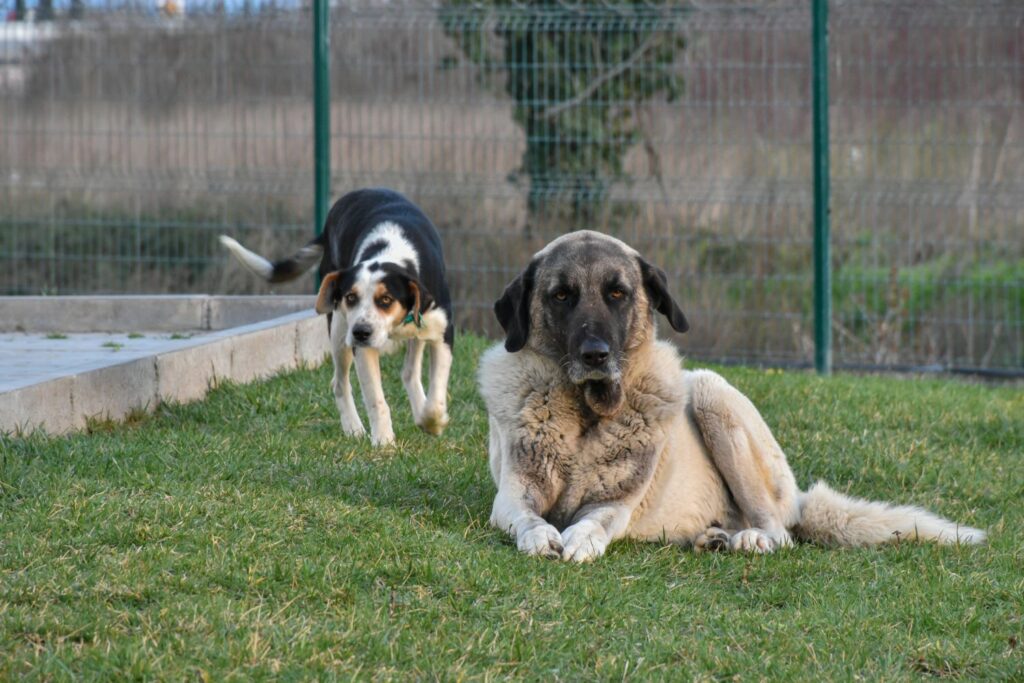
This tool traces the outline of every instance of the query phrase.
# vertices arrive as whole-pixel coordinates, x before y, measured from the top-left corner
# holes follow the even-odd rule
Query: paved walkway
[[[0,333],[0,393],[56,378],[85,372],[145,357],[192,346],[214,335],[208,333],[178,334],[155,332],[138,334],[98,333],[54,334]]]
[[[320,364],[329,350],[324,323],[313,311],[311,296],[227,297],[198,295],[159,297],[0,297],[0,433],[30,431],[39,427],[54,434],[82,428],[94,417],[119,419],[139,409],[152,410],[163,401],[184,402],[201,399],[217,381],[246,382],[299,366]]]

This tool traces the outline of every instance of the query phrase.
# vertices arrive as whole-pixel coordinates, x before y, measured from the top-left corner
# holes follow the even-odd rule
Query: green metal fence
[[[595,228],[625,238],[668,270],[693,328],[678,341],[690,356],[727,361],[810,364],[814,360],[811,0],[770,2],[622,3],[537,2],[341,3],[330,9],[330,196],[367,184],[394,186],[419,202],[443,231],[460,325],[495,335],[491,305],[503,286],[545,241],[570,229]],[[0,24],[0,293],[245,292],[268,290],[225,259],[214,238],[225,230],[265,252],[285,253],[313,233],[313,17],[306,8],[220,3],[173,16],[87,8],[81,21],[57,21],[32,37],[13,39],[19,28]],[[831,329],[836,367],[978,369],[1007,374],[1024,372],[1024,4],[1017,1],[833,2],[829,5],[829,89],[831,228]],[[278,291],[310,289],[307,279]]]

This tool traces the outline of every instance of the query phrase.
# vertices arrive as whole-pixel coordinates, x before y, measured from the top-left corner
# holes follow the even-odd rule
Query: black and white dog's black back
[[[454,326],[451,300],[446,281],[442,246],[439,233],[422,211],[399,193],[384,189],[363,189],[344,195],[330,210],[322,233],[288,258],[271,263],[225,235],[220,240],[250,271],[273,283],[296,279],[320,261],[321,284],[315,310],[327,316],[335,372],[332,384],[345,434],[360,435],[365,432],[355,407],[349,376],[354,358],[375,446],[394,442],[390,410],[383,395],[378,355],[397,349],[403,340],[407,349],[402,378],[417,426],[438,435],[447,424],[447,385],[451,367]],[[424,392],[421,379],[424,348],[430,347],[429,393]]]

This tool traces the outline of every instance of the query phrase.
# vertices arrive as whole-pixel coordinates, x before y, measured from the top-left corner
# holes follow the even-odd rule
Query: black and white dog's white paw
[[[439,410],[432,411],[426,410],[416,424],[425,432],[439,436],[449,424],[450,419],[447,412]]]

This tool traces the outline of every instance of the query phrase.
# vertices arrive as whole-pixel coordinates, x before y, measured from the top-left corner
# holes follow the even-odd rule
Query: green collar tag
[[[417,321],[415,317],[411,311],[404,319],[402,323],[404,325],[412,323],[416,323],[417,328],[421,327],[421,323]]]

